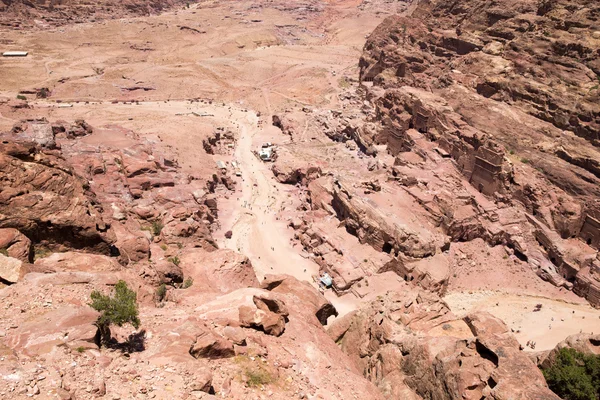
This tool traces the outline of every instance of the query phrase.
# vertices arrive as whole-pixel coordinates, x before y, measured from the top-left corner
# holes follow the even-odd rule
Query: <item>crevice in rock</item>
[[[492,362],[495,366],[497,368],[499,364],[499,359],[497,355],[480,341],[478,338],[475,343],[476,349],[476,350],[481,357]]]

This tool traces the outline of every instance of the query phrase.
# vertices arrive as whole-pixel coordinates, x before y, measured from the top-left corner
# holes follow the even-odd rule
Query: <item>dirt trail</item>
[[[258,129],[258,119],[254,113],[246,113],[246,116],[236,121],[241,125],[235,154],[235,158],[239,162],[242,173],[242,195],[238,201],[233,212],[232,239],[223,241],[224,246],[241,252],[250,258],[260,281],[266,273],[289,274],[301,280],[312,281],[311,275],[318,273],[318,265],[300,256],[290,244],[291,233],[286,227],[285,222],[277,219],[278,211],[287,198],[286,192],[282,189],[277,188],[271,172],[267,169],[270,165],[262,162],[252,153],[253,141]]]

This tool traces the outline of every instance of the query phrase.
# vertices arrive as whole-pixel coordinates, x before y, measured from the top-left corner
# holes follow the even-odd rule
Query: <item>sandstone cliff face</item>
[[[570,130],[589,141],[598,144],[599,115],[595,106],[598,94],[597,88],[599,69],[598,39],[600,26],[596,20],[597,6],[593,1],[510,1],[494,2],[478,0],[465,0],[457,3],[438,1],[421,2],[412,14],[413,19],[391,18],[374,32],[365,48],[367,52],[361,61],[361,76],[365,79],[376,79],[387,85],[396,84],[395,81],[412,86],[441,88],[452,84],[457,78],[453,76],[453,70],[463,70],[470,87],[486,97],[512,104],[541,119],[552,123],[560,129]],[[434,79],[422,80],[421,75]]]
[[[210,230],[216,223],[216,202],[209,191],[221,190],[221,180],[227,181],[226,175],[207,180],[193,179],[179,172],[175,162],[147,141],[142,141],[133,133],[117,127],[110,127],[95,130],[82,120],[71,125],[60,122],[52,124],[43,119],[19,122],[11,131],[3,134],[0,146],[0,178],[4,183],[0,190],[0,248],[8,255],[30,263],[37,257],[44,257],[50,252],[76,250],[114,256],[124,265],[133,262],[141,262],[147,265],[148,279],[161,275],[149,261],[152,243],[162,239],[166,244],[155,250],[155,254],[166,254],[166,259],[175,255],[167,248],[181,248],[187,242],[212,252],[216,247]],[[101,147],[93,144],[96,139],[102,142]]]
[[[486,313],[473,314],[458,320],[437,296],[415,289],[411,290],[407,287],[405,291],[386,294],[348,318],[336,322],[329,331],[344,350],[364,372],[365,376],[379,387],[389,399],[402,395],[408,398],[463,399],[499,399],[510,398],[559,400],[546,386],[543,376],[536,366],[519,348],[519,344],[501,321]]]
[[[87,22],[91,20],[101,20],[116,16],[120,17],[128,15],[147,15],[159,12],[176,5],[187,4],[181,0],[127,0],[123,1],[105,0],[91,4],[85,1],[77,0],[1,0],[0,5],[0,11],[3,15],[0,19],[0,24],[15,28],[36,26],[35,19],[40,23],[55,26],[76,22]]]
[[[479,181],[490,181],[493,175],[501,174],[505,149],[519,153],[524,150],[524,157],[542,171],[548,180],[571,194],[584,198],[597,192],[588,182],[598,182],[597,164],[599,157],[593,146],[598,140],[597,102],[598,88],[598,27],[592,19],[595,8],[591,2],[548,2],[538,8],[538,2],[505,2],[495,5],[482,1],[462,1],[451,8],[446,2],[420,2],[411,15],[390,17],[374,31],[368,40],[361,61],[361,79],[384,89],[399,88],[403,86],[424,89],[440,97],[432,102],[430,95],[418,94],[418,100],[431,104],[424,108],[406,100],[406,93],[399,98],[390,90],[378,100],[378,119],[385,124],[372,139],[389,143],[394,152],[411,145],[405,131],[412,128],[447,142],[444,148],[455,158],[457,151],[468,152],[464,146],[473,146],[472,155],[479,163],[456,160],[471,175],[474,166],[483,171]],[[493,154],[475,154],[485,141]],[[532,135],[540,142],[528,144],[525,138]],[[515,117],[515,112],[528,114],[535,118]],[[592,218],[598,212],[589,205]],[[573,134],[586,140],[578,141]]]
[[[427,231],[419,231],[405,225],[401,219],[394,220],[383,214],[383,212],[355,194],[339,180],[334,185],[332,205],[341,220],[345,221],[346,227],[350,232],[355,232],[361,242],[365,242],[383,252],[399,254],[399,252],[411,257],[420,258],[434,254],[436,250],[436,239]]]
[[[31,142],[5,142],[0,145],[0,179],[5,182],[0,193],[0,227],[17,229],[28,238],[37,243],[43,242],[50,246],[79,249],[86,248],[106,254],[110,254],[110,246],[115,240],[114,234],[109,231],[109,225],[102,220],[101,208],[96,205],[94,193],[84,188],[84,181],[76,176],[71,168],[59,154],[43,151],[38,145]]]
[[[598,59],[600,46],[595,3],[588,1],[507,1],[497,2],[465,0],[451,3],[439,1],[417,2],[402,16],[388,17],[368,38],[360,63],[360,77],[367,102],[373,105],[374,113],[352,129],[349,135],[363,149],[376,145],[386,145],[387,152],[395,158],[391,176],[424,206],[452,241],[469,241],[480,237],[491,245],[505,244],[529,264],[539,276],[556,285],[571,289],[598,305],[597,250],[600,245],[600,209],[596,200],[600,194],[598,135]],[[448,182],[433,185],[437,178],[424,179],[418,169],[428,170],[432,174],[450,174],[448,169],[441,170],[445,160],[449,160],[470,186],[485,196],[473,195],[469,201]],[[518,220],[523,222],[518,226],[512,226]]]

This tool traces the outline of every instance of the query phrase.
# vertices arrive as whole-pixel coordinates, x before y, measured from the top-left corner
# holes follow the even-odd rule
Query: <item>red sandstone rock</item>
[[[381,388],[391,387],[392,393],[406,392],[409,388],[422,397],[440,396],[448,399],[479,398],[489,395],[493,398],[558,399],[547,387],[540,371],[519,348],[519,344],[502,322],[486,313],[470,315],[463,321],[453,316],[445,305],[435,296],[419,290],[408,290],[402,293],[394,293],[381,298],[357,313],[350,323],[342,323],[348,329],[339,340],[343,349],[353,357],[354,361],[365,369],[365,375]],[[336,337],[341,334],[336,328]]]
[[[87,248],[108,254],[110,246],[114,239],[99,214],[94,208],[84,191],[82,182],[74,176],[69,168],[62,159],[25,144],[8,142],[8,144],[0,144],[0,177],[11,177],[5,181],[10,184],[4,187],[0,199],[0,213],[8,216],[0,221],[0,228],[16,228],[35,243],[45,241],[48,245],[65,246],[78,249]],[[15,156],[31,158],[26,163]]]
[[[171,284],[176,284],[184,282],[184,275],[182,269],[177,265],[170,261],[166,260],[161,260],[154,263],[153,265],[158,275],[159,281],[160,283]]]
[[[276,294],[280,293],[293,295],[300,299],[302,304],[309,308],[305,310],[308,314],[313,314],[321,324],[325,325],[329,317],[337,314],[335,307],[319,293],[316,289],[306,282],[302,282],[290,276],[284,275],[266,275],[261,284],[261,287]]]
[[[123,1],[103,0],[91,9],[84,1],[76,0],[63,1],[59,6],[51,2],[50,6],[24,0],[0,2],[0,9],[3,13],[1,21],[6,25],[24,26],[31,28],[36,27],[36,20],[44,20],[46,24],[53,26],[60,26],[73,23],[79,23],[109,19],[126,16],[137,16],[154,14],[176,5],[185,5],[186,3],[180,0],[127,0]]]
[[[41,258],[35,261],[34,266],[34,271],[45,272],[68,272],[72,271],[89,272],[103,272],[118,271],[122,268],[116,259],[101,255],[90,254],[74,252],[67,252],[63,253],[54,253],[47,257]]]
[[[272,168],[273,173],[279,182],[289,184],[295,184],[300,183],[304,185],[317,178],[321,175],[321,171],[319,167],[303,165],[296,165],[291,162],[288,157],[280,156],[273,165]]]
[[[267,334],[275,336],[279,336],[285,331],[285,315],[271,311],[267,308],[265,303],[259,300],[258,305],[260,303],[263,308],[255,308],[248,306],[241,306],[239,309],[239,320],[242,327],[246,327],[264,331]]]
[[[15,283],[19,280],[21,275],[22,261],[14,258],[5,256],[0,253],[0,279],[5,282],[11,283]]]
[[[215,359],[232,357],[235,355],[232,343],[225,339],[217,336],[209,332],[204,332],[198,336],[189,351],[194,358],[202,358]]]
[[[11,133],[17,138],[22,141],[31,141],[43,148],[50,149],[56,148],[56,143],[52,127],[45,118],[40,120],[34,120],[22,121],[14,126]]]
[[[9,228],[7,229],[0,229],[0,248],[6,251],[9,256],[20,260],[24,262],[29,262],[31,255],[31,241],[25,236],[15,229]]]
[[[96,349],[95,340],[97,328],[94,324],[98,316],[97,312],[88,307],[79,307],[65,306],[33,319],[21,325],[7,337],[7,342],[10,347],[29,356],[43,355],[51,352],[57,345],[66,344],[74,348],[81,345],[90,346]]]
[[[180,256],[181,266],[184,276],[193,278],[195,286],[204,290],[216,291],[222,293],[226,293],[239,288],[254,287],[258,287],[259,285],[251,263],[245,256],[227,249],[221,249],[210,252],[200,249],[190,249]]]

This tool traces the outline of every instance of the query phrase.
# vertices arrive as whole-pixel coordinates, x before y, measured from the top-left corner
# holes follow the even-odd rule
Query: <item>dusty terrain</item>
[[[1,51],[28,50],[27,58],[0,57],[0,393],[1,398],[321,398],[556,399],[535,364],[571,335],[600,333],[600,210],[597,84],[600,41],[593,2],[562,0],[544,6],[532,1],[505,0],[501,6],[470,0],[451,10],[441,1],[153,1],[103,2],[95,8],[83,1],[15,2],[0,1]],[[113,347],[98,346],[94,322],[98,315],[87,305],[92,289],[107,292],[121,278],[139,293],[141,329],[113,328]],[[278,157],[265,163],[254,153],[270,142]],[[324,272],[332,276],[331,288],[320,288],[317,281]],[[168,289],[162,299],[156,295],[161,283]]]

